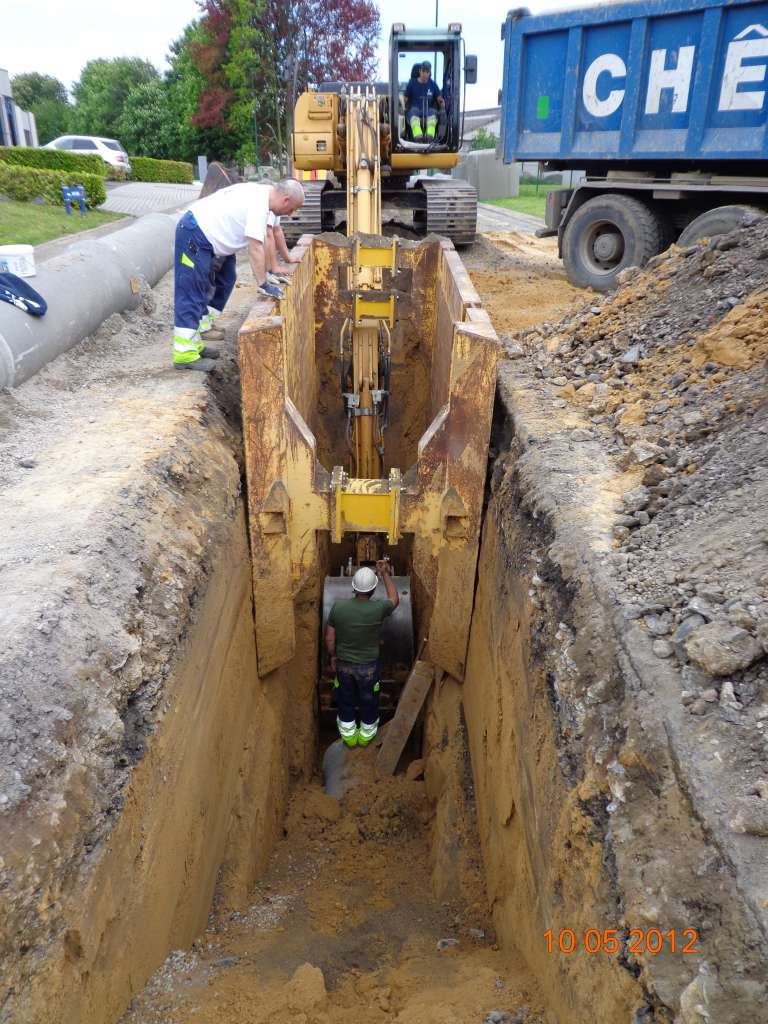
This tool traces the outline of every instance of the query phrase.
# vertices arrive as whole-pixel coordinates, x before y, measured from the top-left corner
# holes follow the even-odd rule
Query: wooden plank
[[[421,710],[434,678],[434,667],[430,662],[417,660],[414,665],[403,689],[394,718],[390,723],[376,761],[377,772],[382,775],[394,775],[400,757]]]

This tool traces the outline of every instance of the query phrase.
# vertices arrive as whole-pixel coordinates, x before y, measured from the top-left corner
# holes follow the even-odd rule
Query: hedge
[[[96,174],[64,172],[12,165],[0,161],[0,194],[17,201],[31,201],[41,196],[45,201],[54,205],[63,206],[63,199],[61,191],[62,184],[72,185],[81,185],[85,187],[87,205],[91,208],[101,205],[107,200],[103,177]]]
[[[127,182],[129,177],[126,169],[122,167],[116,167],[110,164],[105,164],[106,178],[109,181],[114,181]]]
[[[135,156],[130,156],[131,171],[130,176],[133,181],[179,183],[193,183],[193,168],[190,163]]]
[[[106,165],[100,156],[93,154],[77,154],[66,151],[51,149],[39,149],[28,147],[12,147],[0,146],[0,161],[10,164],[19,165],[41,169],[56,170],[95,174],[104,177],[106,173]]]

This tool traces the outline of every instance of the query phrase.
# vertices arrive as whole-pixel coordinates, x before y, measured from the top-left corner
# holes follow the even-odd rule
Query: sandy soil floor
[[[400,1024],[540,1024],[538,997],[515,955],[497,948],[487,914],[477,849],[465,900],[438,904],[431,897],[429,877],[429,830],[431,813],[423,782],[401,776],[383,781],[374,779],[374,748],[354,751],[357,781],[340,803],[316,784],[297,790],[270,870],[254,892],[250,907],[240,914],[213,914],[207,930],[190,952],[173,953],[123,1019],[122,1024],[334,1024],[396,1021]]]

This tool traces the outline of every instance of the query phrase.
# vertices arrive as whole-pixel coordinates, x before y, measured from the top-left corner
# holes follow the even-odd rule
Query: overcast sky
[[[0,65],[12,75],[27,71],[37,71],[53,75],[70,87],[79,77],[81,68],[88,60],[100,57],[137,56],[150,60],[161,71],[165,69],[168,45],[200,11],[194,0],[74,0],[0,0],[2,25],[0,36]],[[479,65],[478,84],[467,88],[467,107],[473,109],[496,105],[501,80],[502,50],[500,26],[509,8],[516,6],[515,2],[498,3],[493,0],[438,0],[441,27],[454,20],[463,22],[467,52],[477,54]],[[416,4],[411,0],[380,0],[382,32],[380,78],[386,78],[388,73],[384,58],[392,21],[402,21],[413,27],[426,27],[434,23],[435,7],[433,0]],[[527,6],[534,12],[588,5],[582,0],[528,0]]]

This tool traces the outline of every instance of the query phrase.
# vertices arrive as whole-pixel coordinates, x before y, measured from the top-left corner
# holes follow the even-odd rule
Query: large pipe
[[[132,225],[100,239],[75,242],[65,253],[42,264],[31,284],[48,302],[48,312],[42,317],[33,317],[6,303],[0,302],[0,387],[15,387],[28,379],[50,361],[92,333],[113,313],[137,307],[140,301],[138,279],[142,277],[153,287],[172,266],[176,216],[154,213],[142,217]]]

